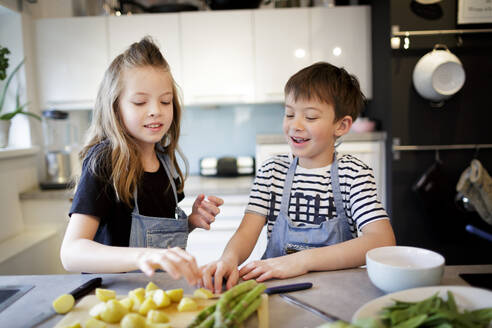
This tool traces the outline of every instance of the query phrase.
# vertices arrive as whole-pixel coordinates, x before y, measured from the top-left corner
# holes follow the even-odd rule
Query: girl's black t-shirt
[[[94,156],[94,148],[98,148],[99,144],[89,151],[83,165],[80,180],[70,209],[69,216],[76,213],[94,216],[100,219],[99,225],[94,240],[105,245],[128,247],[131,227],[131,215],[133,208],[118,200],[109,178],[94,174],[89,168],[88,164],[90,156]],[[176,205],[172,187],[170,186],[169,179],[161,162],[157,172],[144,172],[137,195],[140,214],[147,216],[160,217],[174,217]],[[178,202],[184,198],[184,193],[178,193]],[[176,186],[179,187],[179,182],[175,181]]]

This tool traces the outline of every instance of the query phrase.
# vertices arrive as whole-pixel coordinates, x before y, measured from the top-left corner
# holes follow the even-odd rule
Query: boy
[[[242,223],[227,245],[220,259],[202,267],[202,282],[205,287],[220,294],[223,278],[227,279],[227,290],[235,285],[240,277],[245,280],[252,279],[263,281],[274,278],[286,278],[298,276],[311,271],[333,270],[355,267],[365,264],[365,255],[368,250],[377,247],[395,245],[395,237],[386,212],[377,198],[377,191],[372,169],[351,155],[336,157],[335,140],[349,132],[352,123],[361,112],[365,100],[356,78],[341,69],[327,63],[319,62],[303,69],[291,77],[284,88],[286,97],[283,131],[293,154],[276,156],[266,161],[258,171],[251,191],[248,205]],[[239,272],[238,267],[250,254],[265,223],[268,227],[268,243],[263,259],[246,264]]]

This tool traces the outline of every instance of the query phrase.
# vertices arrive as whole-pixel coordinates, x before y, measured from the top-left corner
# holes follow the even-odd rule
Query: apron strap
[[[337,214],[338,217],[344,219],[342,220],[347,220],[347,219],[343,205],[343,203],[341,191],[340,187],[339,178],[337,155],[336,151],[335,150],[333,162],[331,166],[331,180],[334,200]]]
[[[295,172],[298,160],[298,157],[294,157],[292,162],[289,168],[287,173],[286,178],[283,189],[283,194],[282,196],[280,212],[281,212],[285,213],[288,218],[288,211],[290,199],[290,195],[293,179]]]

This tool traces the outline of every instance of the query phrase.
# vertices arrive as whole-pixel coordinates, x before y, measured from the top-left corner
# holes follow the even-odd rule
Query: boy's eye
[[[307,120],[312,121],[316,120],[318,118],[316,117],[306,117]]]
[[[292,114],[287,114],[286,112],[285,116],[289,118],[291,118],[295,116]]]

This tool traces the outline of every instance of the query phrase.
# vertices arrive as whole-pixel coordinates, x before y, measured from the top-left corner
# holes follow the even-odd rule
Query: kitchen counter
[[[0,276],[0,285],[13,285],[30,284],[36,286],[0,313],[0,321],[10,328],[27,327],[33,318],[41,312],[50,309],[52,301],[61,294],[69,292],[88,280],[98,276],[102,277],[104,287],[116,290],[117,294],[126,294],[129,290],[139,287],[145,287],[149,280],[143,273],[129,273],[125,274],[87,274],[19,276]],[[273,280],[265,283],[269,286],[309,281],[313,283],[313,289],[295,292],[294,295],[300,299],[312,304],[327,312],[349,321],[356,310],[366,303],[385,294],[370,283],[365,267],[353,269],[325,272],[315,272],[299,277],[283,280]],[[324,322],[322,319],[309,312],[284,302],[279,296],[274,295],[269,298],[270,328],[284,328],[315,327]],[[461,273],[492,273],[492,265],[476,265],[474,266],[446,266],[443,278],[442,285],[459,285],[468,286],[468,284],[457,275]],[[195,289],[186,284],[185,280],[173,280],[164,272],[154,274],[152,280],[163,289],[182,288],[189,294]],[[53,327],[63,316],[58,315],[38,326],[42,328]],[[256,319],[254,315],[247,321],[245,328],[256,327]]]
[[[185,196],[195,196],[201,193],[208,195],[219,195],[242,194],[249,194],[254,178],[253,176],[229,177],[207,177],[195,175],[190,175],[185,182]],[[73,198],[73,192],[71,189],[65,190],[42,190],[39,188],[35,188],[19,194],[20,200],[69,200]]]
[[[386,132],[379,131],[377,132],[354,133],[352,132],[347,134],[339,139],[343,142],[353,142],[376,141],[382,141],[386,140]],[[281,134],[277,134],[273,135],[256,135],[256,144],[286,144],[285,136]]]

